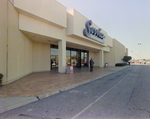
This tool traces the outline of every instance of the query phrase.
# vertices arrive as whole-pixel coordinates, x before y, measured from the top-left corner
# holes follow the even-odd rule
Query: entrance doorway
[[[84,67],[88,67],[88,56],[89,52],[87,51],[81,50],[79,49],[67,48],[66,53],[66,63],[67,65],[71,65],[78,68]]]
[[[78,68],[84,67],[88,67],[89,61],[89,51],[83,50],[72,48],[67,47],[66,50],[66,65],[71,65]],[[51,59],[51,70],[54,69],[58,68],[59,67],[58,60],[58,46],[56,45],[51,45],[51,57],[50,55]]]
[[[58,68],[58,55],[51,55],[51,70],[55,68]]]
[[[58,46],[56,45],[51,45],[51,50],[50,48],[51,54],[50,53],[51,65],[51,70],[56,69],[58,69],[58,64],[59,66],[58,61]]]
[[[88,53],[85,51],[81,51],[81,67],[88,67]]]

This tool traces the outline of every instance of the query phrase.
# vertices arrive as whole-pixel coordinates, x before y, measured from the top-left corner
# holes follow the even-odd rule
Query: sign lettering
[[[103,33],[101,33],[101,29],[96,29],[93,27],[89,27],[92,25],[92,21],[90,20],[86,22],[85,27],[86,27],[83,31],[84,36],[85,36],[98,41],[104,44],[104,40],[103,40],[105,37]]]

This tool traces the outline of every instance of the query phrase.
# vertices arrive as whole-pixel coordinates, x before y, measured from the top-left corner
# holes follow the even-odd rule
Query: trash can
[[[68,74],[72,74],[73,72],[73,66],[72,65],[68,65],[67,67],[66,65],[65,73]]]
[[[105,68],[108,68],[109,66],[109,64],[107,63],[105,63]]]

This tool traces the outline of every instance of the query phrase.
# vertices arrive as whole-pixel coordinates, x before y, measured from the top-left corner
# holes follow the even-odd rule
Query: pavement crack
[[[134,89],[135,91],[135,85],[134,88],[128,101],[127,105],[128,105],[133,95]]]
[[[131,100],[132,97],[135,91],[136,90],[141,89],[143,83],[143,79],[140,83],[140,85],[137,89],[136,85],[138,85],[140,77],[139,79],[139,75],[138,77],[135,84],[134,83],[134,88],[128,101],[127,106]]]
[[[133,107],[133,110],[136,110],[146,112],[149,114],[149,119],[150,117],[150,110],[142,109],[134,109]],[[130,109],[131,109],[131,108],[130,107]]]

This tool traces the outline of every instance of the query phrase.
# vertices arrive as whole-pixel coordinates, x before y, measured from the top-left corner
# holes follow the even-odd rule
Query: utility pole
[[[140,47],[141,43],[138,43],[139,47],[139,63],[140,61]]]

